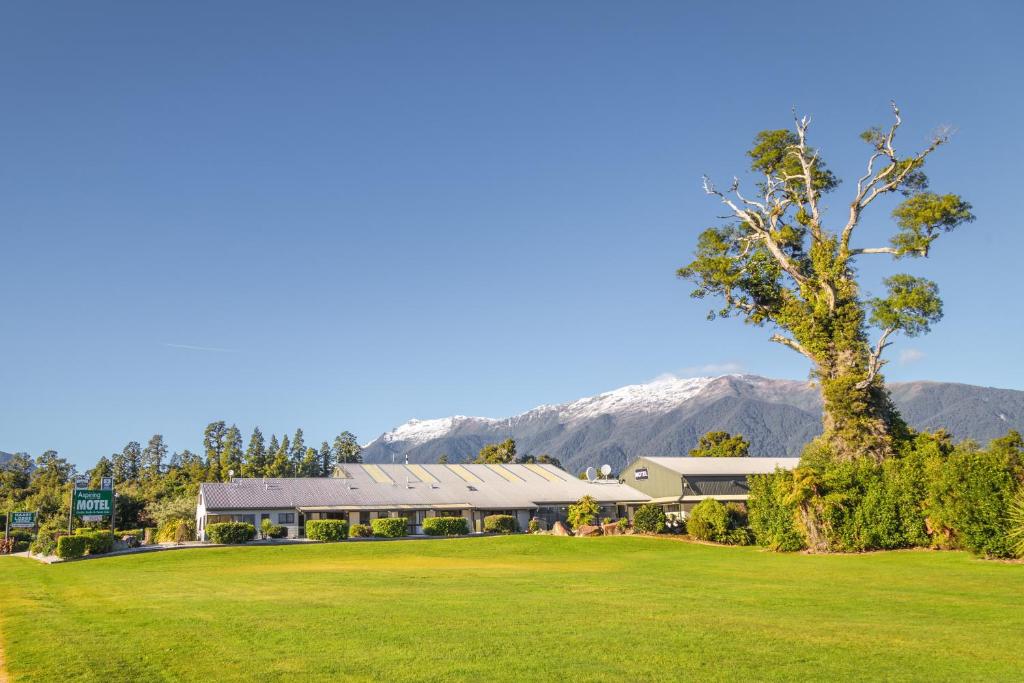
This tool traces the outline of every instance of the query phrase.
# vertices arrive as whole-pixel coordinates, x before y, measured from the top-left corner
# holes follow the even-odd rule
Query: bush
[[[598,503],[592,496],[585,495],[576,503],[569,506],[567,514],[567,521],[574,530],[585,525],[591,525],[596,520],[600,510]]]
[[[648,503],[639,507],[634,514],[633,521],[633,526],[635,530],[641,533],[663,533],[666,528],[666,516],[662,507],[657,505]]]
[[[617,528],[620,533],[624,533],[629,527],[629,522],[628,518],[623,517],[616,520],[615,524]]]
[[[345,540],[348,536],[348,524],[346,521],[333,519],[324,519],[322,520],[310,520],[305,522],[305,532],[308,539],[327,542]]]
[[[41,525],[35,540],[30,547],[32,553],[48,556],[55,554],[57,546],[57,539],[60,534],[66,533],[64,520],[54,518]]]
[[[403,517],[395,518],[380,518],[371,520],[371,524],[373,535],[377,537],[395,538],[406,536],[407,532],[407,518]]]
[[[71,559],[81,557],[85,554],[87,547],[87,540],[85,536],[81,535],[64,535],[56,539],[56,555],[62,559]]]
[[[538,533],[541,529],[541,523],[539,518],[533,516],[528,524],[528,533]]]
[[[75,534],[85,539],[86,549],[89,555],[96,555],[112,552],[115,538],[112,532],[102,530],[82,529],[78,529]]]
[[[172,519],[165,522],[151,537],[158,543],[175,543],[193,540],[196,538],[196,528],[194,519]]]
[[[220,544],[239,544],[254,540],[256,531],[254,525],[248,523],[238,522],[223,522],[208,525],[206,531],[212,542]]]
[[[1010,516],[1010,530],[1009,537],[1016,555],[1019,557],[1024,557],[1024,486],[1020,486],[1011,509]]]
[[[498,514],[486,516],[483,521],[484,532],[507,534],[513,533],[519,530],[517,521],[515,516]]]
[[[355,538],[368,538],[374,536],[372,527],[368,524],[355,524],[350,527],[350,537]]]
[[[273,539],[288,538],[288,527],[284,525],[272,525],[269,530],[269,537]]]
[[[800,551],[806,546],[803,535],[797,526],[797,505],[787,500],[793,487],[793,476],[791,472],[778,470],[774,473],[749,477],[748,517],[751,529],[758,545],[777,551]]]
[[[11,548],[11,552],[24,552],[29,548],[33,540],[33,533],[19,529],[10,531]]]
[[[729,528],[729,514],[724,505],[713,499],[705,499],[696,505],[690,512],[686,520],[687,532],[696,539],[707,541],[719,541],[725,538]]]
[[[425,534],[433,536],[452,536],[465,535],[469,533],[469,527],[467,518],[460,517],[435,517],[423,519],[423,530]]]

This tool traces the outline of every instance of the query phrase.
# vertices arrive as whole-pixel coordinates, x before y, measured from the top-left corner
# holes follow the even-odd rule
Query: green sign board
[[[36,524],[36,512],[12,512],[10,516],[10,526],[13,528],[33,528]]]
[[[113,490],[92,490],[76,489],[74,493],[72,511],[75,516],[109,516],[112,512],[112,506]]]

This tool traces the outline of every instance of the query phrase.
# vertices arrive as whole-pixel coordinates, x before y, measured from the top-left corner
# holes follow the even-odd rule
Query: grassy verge
[[[642,538],[577,539],[514,536],[449,541],[236,548],[170,552],[50,566],[19,558],[0,558],[0,623],[8,668],[14,680],[468,680],[541,680],[798,679],[1016,679],[1024,668],[1024,566],[981,561],[960,553],[899,552],[852,556],[785,555]]]

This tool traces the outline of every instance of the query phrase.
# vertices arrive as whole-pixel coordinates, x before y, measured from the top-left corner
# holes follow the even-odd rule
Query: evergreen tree
[[[253,431],[245,455],[245,459],[242,469],[242,475],[246,477],[259,477],[264,475],[267,468],[267,454],[264,443],[264,438],[261,431],[257,425]]]
[[[292,441],[289,453],[290,459],[295,471],[298,472],[301,468],[302,462],[306,452],[303,436],[303,429],[297,428]]]
[[[141,456],[141,447],[138,441],[131,441],[124,448],[120,454],[116,454],[112,457],[115,482],[124,483],[137,481],[139,477]]]
[[[226,426],[224,421],[217,421],[209,423],[204,432],[204,446],[207,469],[211,478],[219,479],[220,471],[220,456],[224,446],[224,439],[226,431]]]
[[[104,456],[99,459],[94,467],[87,472],[89,480],[89,489],[99,489],[102,482],[103,477],[113,477],[113,464],[110,458]]]
[[[438,459],[438,464],[448,464],[449,460],[447,454],[441,454]]]
[[[279,478],[291,476],[293,472],[292,466],[288,456],[288,438],[286,434],[282,440],[281,445],[277,448],[272,460],[268,467],[267,476]]]
[[[161,473],[163,468],[163,462],[168,450],[161,434],[154,434],[141,454],[141,474],[143,479],[150,480],[157,479]]]
[[[231,476],[232,471],[236,477],[241,474],[242,460],[243,455],[242,446],[242,437],[236,425],[232,425],[227,431],[224,438],[223,447],[220,456],[220,479],[227,482]]]
[[[339,464],[346,463],[362,463],[362,458],[361,454],[362,449],[357,440],[356,436],[350,432],[344,431],[335,438],[333,445],[333,453],[335,462]]]
[[[276,434],[272,434],[271,438],[267,447],[265,459],[266,463],[264,474],[266,474],[280,449],[280,445],[277,439]]]
[[[323,476],[326,477],[331,476],[334,468],[334,460],[330,445],[325,440],[321,445],[319,453],[320,469],[319,476]]]
[[[318,451],[312,447],[307,448],[299,469],[299,476],[306,477],[315,477],[319,476],[320,461]]]

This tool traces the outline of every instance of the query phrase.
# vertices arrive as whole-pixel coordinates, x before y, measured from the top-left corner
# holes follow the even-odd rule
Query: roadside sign
[[[13,528],[34,528],[36,524],[36,512],[12,512],[10,516],[10,526]]]
[[[80,518],[84,522],[98,522],[103,521],[104,517],[101,515],[85,515]]]
[[[634,472],[635,478],[637,480],[644,480],[648,479],[649,475],[648,470],[645,466],[641,468],[637,468]]]
[[[113,492],[109,490],[75,490],[73,495],[72,514],[79,517],[101,517],[109,516],[112,512],[112,506]]]
[[[113,477],[101,477],[101,490],[106,490],[108,491],[113,489]]]
[[[83,475],[79,475],[75,480],[75,489],[86,489],[88,485],[88,479]]]

